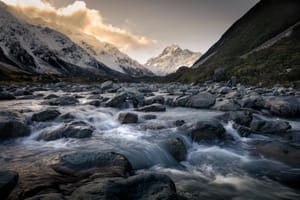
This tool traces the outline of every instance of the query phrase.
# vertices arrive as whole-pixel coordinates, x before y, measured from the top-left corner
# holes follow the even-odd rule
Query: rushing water
[[[262,136],[254,135],[249,138],[241,138],[233,128],[231,123],[225,124],[226,133],[234,138],[233,142],[200,143],[193,142],[183,134],[184,130],[168,126],[175,120],[182,120],[189,122],[213,118],[223,113],[214,111],[183,108],[169,108],[163,113],[148,113],[157,115],[157,119],[144,121],[140,118],[140,124],[121,125],[117,120],[119,109],[107,108],[97,108],[87,105],[81,105],[88,100],[82,98],[80,106],[58,107],[60,113],[70,113],[78,120],[83,121],[93,126],[95,130],[91,138],[81,139],[62,139],[48,142],[36,140],[40,133],[48,129],[54,129],[63,125],[63,120],[59,119],[48,122],[34,122],[31,126],[31,135],[26,137],[0,143],[0,168],[8,168],[13,165],[21,167],[23,163],[29,163],[39,159],[43,159],[55,152],[62,152],[66,150],[106,150],[118,152],[124,154],[129,160],[138,173],[145,171],[152,171],[167,174],[174,180],[179,193],[190,199],[296,199],[300,199],[300,192],[271,180],[269,175],[285,172],[289,172],[299,174],[300,169],[289,167],[279,162],[269,160],[254,151],[249,143],[254,140],[271,140],[272,136]],[[182,138],[188,151],[187,159],[179,164],[164,148],[163,142],[168,138],[176,136]],[[34,111],[45,109],[38,100],[17,100],[19,101],[0,102],[0,109],[6,108],[19,110],[23,110],[26,115],[31,116]],[[300,130],[300,122],[296,120],[291,122],[293,129]],[[145,129],[145,124],[152,124],[165,128],[154,129]],[[140,117],[145,113],[138,113]]]

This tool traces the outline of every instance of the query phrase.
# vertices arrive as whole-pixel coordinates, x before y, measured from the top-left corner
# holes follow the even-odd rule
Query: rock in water
[[[40,122],[52,120],[58,117],[61,113],[59,111],[55,110],[47,110],[37,113],[33,114],[32,119],[32,121],[36,121]]]
[[[120,114],[119,112],[118,119],[121,124],[137,123],[138,121],[138,115],[134,113],[126,112],[121,112]]]
[[[114,199],[135,200],[175,200],[179,199],[176,193],[176,188],[174,183],[168,176],[159,174],[142,174],[134,176],[125,179],[120,178],[110,179],[98,179],[93,182],[84,185],[72,193],[71,198],[76,200],[83,199],[93,199],[110,200]]]
[[[72,96],[62,96],[64,97],[60,97],[48,100],[44,102],[43,103],[43,104],[55,106],[59,106],[74,105],[80,102],[74,97]]]
[[[183,129],[187,131],[187,135],[191,137],[193,141],[199,142],[203,140],[206,141],[217,140],[224,139],[225,137],[225,130],[221,123],[215,120],[211,120],[209,121],[198,121],[198,122],[187,125],[185,125]]]
[[[166,141],[165,144],[167,150],[178,162],[182,161],[186,159],[187,151],[186,147],[184,143],[181,138],[176,137],[178,138],[171,138]]]
[[[141,107],[136,109],[136,111],[147,112],[164,112],[166,111],[166,107],[163,105],[155,103],[156,104],[152,104],[147,106]]]
[[[209,108],[215,104],[216,100],[215,96],[209,93],[205,92],[195,95],[191,96],[188,100],[186,104],[187,107],[200,108]]]
[[[7,92],[0,92],[0,100],[13,100],[17,98],[11,94]]]
[[[21,137],[26,136],[30,134],[30,130],[28,124],[27,126],[27,121],[25,117],[21,114],[17,112],[9,111],[0,111],[0,140],[3,139],[5,139],[17,137]]]
[[[56,140],[62,138],[82,138],[91,137],[94,130],[94,128],[84,122],[80,121],[76,121],[67,124],[54,130],[43,132],[41,134],[38,138],[38,140],[42,140],[49,141]]]
[[[9,195],[12,191],[16,185],[18,181],[18,174],[16,172],[10,171],[0,171],[0,199],[5,200]]]
[[[288,122],[280,120],[273,121],[257,120],[253,120],[250,125],[251,130],[252,130],[259,133],[265,133],[269,134],[280,133],[286,133],[290,128],[291,130],[291,126]]]
[[[291,97],[279,98],[271,99],[267,101],[266,106],[268,107],[272,114],[274,114],[281,117],[300,117],[300,105],[299,101],[296,97],[292,96]]]
[[[95,173],[99,173],[103,177],[112,177],[125,176],[129,174],[132,169],[131,165],[127,158],[120,154],[112,152],[91,152],[77,152],[60,155],[59,157],[54,157],[53,162],[52,168],[59,173],[68,175],[73,176],[88,176]]]

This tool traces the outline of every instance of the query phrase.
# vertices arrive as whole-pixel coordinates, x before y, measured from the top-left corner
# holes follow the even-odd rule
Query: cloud
[[[0,0],[8,5],[12,10],[14,12],[22,15],[29,19],[45,23],[50,26],[55,27],[63,27],[67,30],[77,31],[83,33],[91,35],[95,37],[99,40],[103,42],[107,42],[112,44],[124,51],[132,49],[146,48],[155,44],[156,41],[149,39],[145,37],[136,35],[124,29],[116,27],[110,24],[104,22],[100,12],[97,10],[87,8],[85,1],[77,1],[65,7],[60,8],[56,8],[48,2],[44,0]]]

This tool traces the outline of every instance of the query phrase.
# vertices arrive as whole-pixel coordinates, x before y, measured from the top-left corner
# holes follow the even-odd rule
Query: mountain
[[[223,69],[228,80],[232,76],[236,76],[241,82],[250,83],[256,83],[260,82],[267,85],[278,83],[287,83],[300,80],[300,0],[262,0],[257,4],[229,28],[223,35],[194,65],[191,69],[186,69],[180,73],[169,75],[165,80],[172,81],[177,80],[187,82],[199,82],[211,79],[216,69],[221,68]]]
[[[153,72],[152,72],[137,61],[131,58],[127,55],[119,50],[118,48],[111,44],[103,42],[101,42],[92,36],[85,34],[78,33],[74,33],[66,31],[65,35],[66,34],[76,43],[96,58],[97,60],[102,62],[109,67],[114,70],[134,77],[149,76],[154,76]]]
[[[173,44],[165,48],[162,53],[158,56],[150,59],[146,62],[145,66],[152,71],[158,75],[164,75],[175,72],[176,71],[182,66],[191,67],[194,63],[201,55],[200,53],[196,53],[186,49],[182,49],[177,45]]]
[[[0,61],[11,65],[23,71],[35,74],[55,74],[89,76],[118,76],[121,74],[113,70],[97,60],[81,47],[73,42],[67,37],[59,32],[46,27],[37,26],[29,24],[13,16],[7,9],[6,5],[1,3],[0,6],[0,25],[1,29],[0,34]]]
[[[38,25],[34,25],[25,20],[16,17],[9,11],[7,6],[1,2],[0,5],[0,25],[1,29],[0,36],[0,62],[13,66],[21,71],[33,74],[55,74],[60,75],[95,76],[121,77],[132,76],[153,76],[153,73],[145,68],[136,61],[133,60],[113,46],[108,44],[102,43],[95,39],[90,39],[88,36],[76,34],[70,34],[74,37],[69,37],[64,34],[46,26]],[[93,46],[88,41],[94,41]],[[87,38],[87,42],[83,41]]]

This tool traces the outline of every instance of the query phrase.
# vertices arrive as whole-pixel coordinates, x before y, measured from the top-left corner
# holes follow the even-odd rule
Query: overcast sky
[[[25,4],[37,5],[41,2],[49,2],[54,9],[48,6],[47,9],[58,13],[58,17],[63,17],[67,22],[71,21],[63,14],[71,12],[72,22],[72,26],[76,28],[76,20],[80,21],[80,27],[84,21],[83,19],[81,23],[78,13],[84,12],[88,25],[82,29],[105,41],[109,41],[123,51],[139,61],[143,63],[149,58],[158,55],[167,45],[176,44],[184,48],[203,53],[216,42],[225,31],[239,18],[258,2],[258,0],[83,0],[74,4],[75,0],[1,0],[12,4],[16,1],[22,2]],[[44,12],[37,12],[36,16],[44,17]],[[69,5],[69,8],[63,11],[58,9]],[[45,9],[43,5],[39,5],[39,8]],[[96,16],[94,10],[100,11]],[[32,15],[32,9],[27,15]],[[71,3],[76,6],[70,6]]]

